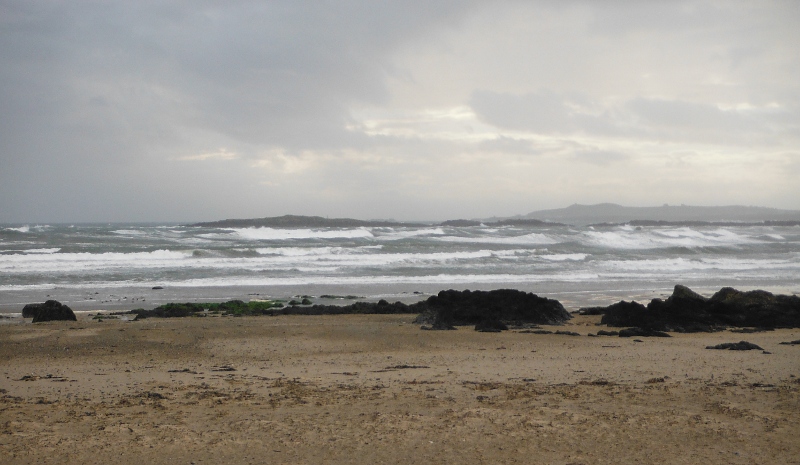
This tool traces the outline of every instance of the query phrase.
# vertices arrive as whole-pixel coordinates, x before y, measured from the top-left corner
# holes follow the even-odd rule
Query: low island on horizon
[[[409,227],[442,226],[467,227],[478,226],[525,226],[542,227],[572,225],[589,226],[608,226],[626,224],[638,226],[800,226],[800,210],[790,210],[749,206],[677,206],[665,205],[657,207],[627,207],[609,202],[591,205],[574,204],[565,208],[534,211],[525,215],[472,219],[454,219],[443,221],[420,221],[366,220],[350,218],[331,218],[319,216],[287,215],[272,217],[237,219],[229,219],[192,223],[187,226],[236,228],[249,227],[296,228],[349,227]]]

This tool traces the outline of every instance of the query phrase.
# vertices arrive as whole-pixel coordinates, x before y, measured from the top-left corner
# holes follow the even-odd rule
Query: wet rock
[[[793,328],[800,327],[800,296],[774,295],[766,291],[759,290],[744,292],[727,287],[722,289],[710,298],[701,296],[685,286],[677,285],[672,295],[667,300],[653,299],[646,307],[635,302],[620,302],[607,307],[600,323],[615,327],[628,326],[664,331],[690,332],[715,331],[730,327],[745,327],[766,329],[773,328]]]
[[[729,332],[736,333],[749,334],[754,333],[758,333],[770,331],[774,331],[774,329],[772,328],[742,328],[738,329],[733,329]]]
[[[697,293],[686,286],[678,284],[674,288],[672,296],[670,298],[674,300],[680,300],[697,301],[704,302],[708,300],[708,299]]]
[[[668,333],[660,331],[650,329],[642,328],[627,328],[619,331],[618,336],[621,337],[671,337]]]
[[[578,310],[578,314],[583,315],[601,315],[605,314],[606,310],[607,307],[585,307]]]
[[[139,309],[132,310],[128,313],[136,315],[135,321],[149,317],[166,318],[187,317],[204,311],[205,307],[201,304],[188,302],[186,303],[168,303],[155,308],[151,310]]]
[[[301,306],[287,307],[271,311],[271,314],[280,315],[328,315],[351,314],[401,314],[418,313],[408,305],[401,302],[388,303],[385,299],[378,302],[354,302],[353,304],[341,306],[335,305],[326,305],[316,304],[309,306]]]
[[[420,309],[429,321],[432,320],[446,326],[477,325],[487,321],[500,321],[507,325],[542,324],[561,324],[572,317],[558,301],[540,297],[534,294],[516,290],[502,289],[490,291],[458,291],[452,290],[442,291],[422,302],[412,305],[411,308]]]
[[[800,345],[800,340],[793,340],[795,341],[781,342],[779,343],[782,345]]]
[[[553,334],[559,335],[576,336],[580,336],[580,334],[576,332],[562,330],[558,330]]]
[[[33,317],[33,323],[48,321],[77,321],[75,314],[69,307],[55,300],[49,300],[41,304],[28,304],[23,309],[23,317]]]
[[[31,304],[26,304],[22,310],[22,314],[23,318],[33,318],[35,314],[44,304],[42,303],[33,303]]]
[[[499,332],[503,331],[508,330],[508,326],[502,322],[498,320],[485,320],[475,325],[475,330],[481,332]]]
[[[712,313],[717,314],[729,325],[743,327],[774,328],[789,328],[800,327],[800,296],[774,295],[768,291],[758,290],[743,292],[727,287],[720,290],[709,299]]]
[[[618,336],[620,332],[616,331],[612,331],[600,330],[597,332],[597,336]]]
[[[724,343],[713,346],[707,346],[706,349],[723,350],[739,350],[737,351],[746,350],[763,350],[762,348],[755,344],[745,341],[741,341],[737,343]]]
[[[606,324],[609,326],[642,326],[638,323],[643,323],[647,321],[646,306],[634,301],[630,302],[625,301],[621,301],[607,307],[601,320],[601,324]]]

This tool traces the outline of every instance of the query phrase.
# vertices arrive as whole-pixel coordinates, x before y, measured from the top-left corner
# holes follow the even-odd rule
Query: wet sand
[[[673,334],[673,338],[586,337],[600,329],[599,317],[579,316],[557,329],[579,332],[581,337],[518,332],[478,333],[469,328],[443,332],[421,331],[410,315],[347,315],[341,316],[223,317],[127,320],[0,324],[0,463],[493,463],[596,464],[628,463],[787,464],[800,462],[800,346],[779,343],[800,339],[800,329],[752,333]],[[744,339],[772,352],[705,350],[705,346]]]

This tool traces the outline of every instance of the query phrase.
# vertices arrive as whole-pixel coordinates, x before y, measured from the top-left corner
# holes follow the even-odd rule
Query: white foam
[[[397,240],[414,237],[431,236],[437,236],[445,234],[444,230],[440,228],[404,229],[384,228],[373,228],[373,233],[377,239],[384,240]]]
[[[363,254],[382,249],[383,245],[375,245],[373,246],[345,247],[286,247],[264,248],[256,248],[255,250],[258,254],[265,255],[276,255],[294,257],[332,255],[355,254]]]
[[[257,228],[234,228],[228,229],[236,236],[242,239],[251,240],[277,240],[310,239],[357,238],[371,238],[375,236],[366,228],[348,229],[326,229],[322,230],[308,229],[282,229],[263,227]],[[206,237],[212,235],[200,235]]]
[[[492,252],[487,250],[478,251],[417,253],[389,253],[367,254],[317,254],[311,253],[304,255],[278,255],[259,257],[261,260],[241,264],[250,267],[257,267],[274,270],[277,265],[291,269],[303,266],[307,267],[312,270],[316,268],[327,267],[352,268],[400,266],[410,267],[429,266],[440,266],[444,264],[467,260],[474,260],[488,258],[494,256]]]
[[[141,252],[127,253],[109,252],[97,254],[84,252],[80,253],[24,254],[12,254],[0,255],[0,272],[9,273],[57,272],[64,272],[107,269],[112,268],[145,268],[178,266],[183,265],[183,261],[193,256],[191,251],[182,252],[166,250],[158,250],[151,252]]]
[[[731,271],[754,270],[775,270],[779,269],[800,271],[800,262],[793,258],[779,259],[751,259],[729,258],[699,258],[695,259],[680,257],[674,258],[631,260],[611,260],[600,263],[603,269],[640,272],[673,273],[688,271]]]
[[[3,228],[6,230],[11,231],[15,231],[23,233],[28,233],[30,230],[30,226],[26,225],[27,226],[24,226],[16,228]]]
[[[445,242],[462,243],[493,244],[522,245],[547,245],[559,243],[559,240],[553,238],[547,235],[538,233],[531,233],[526,235],[514,236],[503,236],[499,237],[493,236],[469,237],[457,236],[448,236],[436,238],[436,240]]]
[[[541,258],[550,261],[583,261],[590,255],[585,253],[573,253],[571,254],[556,254],[540,255]]]
[[[0,255],[0,273],[53,273],[96,272],[119,269],[130,271],[153,269],[204,269],[213,270],[268,271],[288,270],[317,271],[346,268],[401,266],[409,267],[436,266],[463,261],[478,260],[497,256],[490,250],[419,253],[369,253],[377,249],[353,249],[338,247],[309,248],[256,249],[259,256],[228,256],[216,250],[179,251],[161,250],[149,252],[115,253],[110,252],[98,254],[87,253],[9,254]]]
[[[142,236],[148,234],[147,232],[139,230],[121,229],[122,230],[117,230],[111,231],[112,233],[122,235]]]
[[[28,249],[21,251],[28,254],[51,254],[59,252],[62,248],[44,248],[40,249]]]
[[[627,249],[645,249],[675,247],[683,247],[690,248],[724,246],[734,246],[757,243],[758,241],[747,236],[741,235],[725,229],[718,229],[711,231],[700,231],[689,228],[667,229],[645,229],[627,230],[620,228],[613,231],[587,231],[583,233],[584,242],[590,245],[612,248]]]

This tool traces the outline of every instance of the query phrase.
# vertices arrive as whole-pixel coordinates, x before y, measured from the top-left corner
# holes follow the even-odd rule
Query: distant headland
[[[549,210],[539,210],[523,215],[482,219],[461,219],[438,222],[408,222],[385,220],[360,220],[352,218],[326,218],[319,216],[288,215],[262,218],[231,219],[190,224],[189,226],[199,226],[217,228],[251,228],[258,227],[281,228],[355,228],[364,227],[383,228],[439,226],[467,227],[476,226],[518,226],[541,227],[570,225],[583,226],[603,226],[625,224],[637,226],[800,226],[800,210],[783,210],[772,208],[735,205],[716,207],[705,207],[685,205],[663,205],[659,207],[627,207],[611,203],[602,203],[594,205],[573,204],[568,207]]]
[[[786,210],[762,207],[742,206],[677,206],[665,205],[658,207],[628,207],[610,203],[591,205],[575,204],[565,208],[535,211],[524,215],[483,219],[458,219],[439,222],[405,222],[386,220],[362,220],[350,218],[329,218],[318,216],[286,215],[282,216],[245,219],[230,219],[192,224],[188,226],[230,228],[261,227],[281,228],[366,227],[414,227],[437,226],[466,227],[481,226],[510,226],[543,227],[571,225],[584,225],[603,226],[625,224],[636,226],[787,226],[800,225],[800,210]]]
[[[565,208],[536,211],[513,218],[536,219],[541,221],[560,222],[575,225],[588,225],[604,223],[642,225],[684,225],[688,226],[713,224],[718,225],[757,225],[761,224],[784,225],[793,225],[800,224],[800,210],[787,210],[762,207],[733,205],[729,206],[710,206],[666,205],[655,207],[628,207],[611,203],[601,203],[592,205],[574,204]]]

